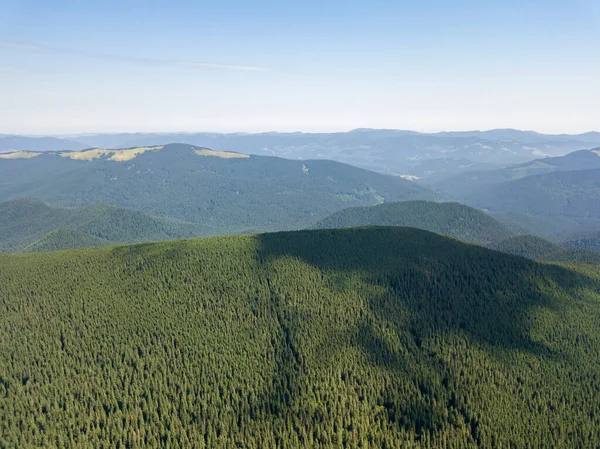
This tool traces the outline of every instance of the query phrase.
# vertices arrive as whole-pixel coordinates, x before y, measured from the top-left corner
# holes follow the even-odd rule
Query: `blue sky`
[[[549,132],[582,132],[600,128],[600,3],[596,0],[547,1],[401,1],[397,0],[245,1],[238,0],[202,1],[48,1],[0,0],[0,133],[59,134],[86,132],[160,131],[331,131],[365,127],[413,129],[423,131],[482,129],[511,127]]]

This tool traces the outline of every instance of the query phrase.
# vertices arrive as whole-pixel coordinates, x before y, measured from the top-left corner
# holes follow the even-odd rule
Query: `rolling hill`
[[[104,246],[108,246],[117,242],[98,237],[94,235],[77,230],[58,228],[50,232],[40,239],[23,248],[21,252],[42,252],[86,248]]]
[[[514,181],[531,176],[547,174],[559,171],[572,171],[596,169],[600,169],[600,149],[575,151],[564,156],[537,159],[526,163],[490,170],[472,170],[466,173],[461,173],[431,184],[432,188],[451,198],[469,201],[483,190],[489,189],[507,182]]]
[[[513,231],[515,234],[524,235],[536,235],[556,243],[560,242],[575,234],[583,232],[588,232],[600,229],[600,220],[588,217],[568,217],[554,216],[550,219],[546,216],[528,214],[521,212],[490,212],[490,215]]]
[[[0,255],[0,423],[0,444],[5,447],[257,447],[436,447],[459,448],[494,447],[599,447],[600,385],[600,274],[595,266],[541,264],[415,229],[381,228],[308,231],[169,242],[40,254]]]
[[[506,227],[485,213],[458,203],[442,203],[423,201],[409,201],[411,202],[388,203],[370,207],[349,208],[335,213],[314,225],[315,229],[356,227],[367,226],[396,226],[411,227],[425,230],[454,237],[467,242],[487,244],[504,240],[511,236],[512,232]]]
[[[563,241],[562,244],[565,248],[583,248],[592,250],[596,251],[600,251],[600,231],[594,231],[596,232],[582,233],[584,234],[573,235]]]
[[[524,213],[542,216],[555,216],[567,218],[600,219],[600,169],[573,171],[559,171],[501,183],[478,193],[473,193],[469,201],[470,205],[493,211],[507,211]]]
[[[490,247],[502,252],[529,258],[535,260],[557,262],[582,262],[600,264],[600,253],[589,249],[578,247],[565,248],[540,237],[529,235],[513,236]]]
[[[33,197],[57,205],[70,207],[103,204],[140,211],[150,215],[192,222],[215,230],[219,234],[304,228],[336,211],[347,207],[372,205],[386,201],[437,198],[432,192],[409,181],[326,160],[294,161],[279,158],[210,150],[183,144],[116,150],[92,149],[81,152],[35,153],[15,158],[0,157],[0,200]]]
[[[430,159],[422,162],[416,166],[410,168],[408,177],[413,177],[421,183],[425,185],[437,184],[445,179],[455,177],[461,173],[472,172],[480,172],[500,169],[504,165],[476,162],[463,158],[455,158],[443,157],[445,158]]]
[[[25,198],[0,203],[0,252],[38,251],[45,250],[70,249],[91,246],[163,240],[206,235],[210,235],[211,231],[200,226],[163,219],[154,218],[140,212],[109,206],[97,205],[74,208],[52,207],[37,199]]]

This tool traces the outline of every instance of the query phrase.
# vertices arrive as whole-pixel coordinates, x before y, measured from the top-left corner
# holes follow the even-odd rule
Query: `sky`
[[[505,128],[529,129],[549,133],[577,133],[600,129],[600,0],[541,1],[401,0],[293,0],[136,1],[124,0],[42,1],[0,0],[0,133],[60,135],[101,132],[185,132],[340,131],[358,128],[391,128],[430,131]]]

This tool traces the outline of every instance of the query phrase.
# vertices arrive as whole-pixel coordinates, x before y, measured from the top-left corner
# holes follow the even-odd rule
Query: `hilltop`
[[[0,444],[9,447],[39,446],[74,447],[358,447],[597,447],[600,410],[600,274],[595,266],[540,264],[420,230],[388,227],[380,228],[308,231],[156,243],[60,252],[0,256],[0,374]]]
[[[315,229],[356,227],[365,226],[398,226],[418,228],[445,235],[449,235],[467,242],[486,244],[503,240],[514,234],[508,228],[490,216],[476,209],[457,203],[445,203],[422,201],[408,201],[410,202],[390,203],[369,207],[349,208],[335,213],[314,225]]]

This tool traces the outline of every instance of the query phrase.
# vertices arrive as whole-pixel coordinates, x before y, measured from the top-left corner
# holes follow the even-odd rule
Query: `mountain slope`
[[[493,186],[510,181],[513,181],[531,176],[540,175],[560,171],[570,171],[600,169],[600,149],[575,151],[564,156],[538,159],[522,164],[491,170],[474,170],[449,177],[438,182],[431,183],[434,189],[452,198],[464,200],[469,200],[483,189],[488,189]]]
[[[572,236],[562,242],[562,245],[567,248],[583,248],[592,250],[596,251],[600,251],[600,231],[596,231]]]
[[[600,168],[591,170],[569,171],[561,171],[528,177],[499,184],[482,192],[473,194],[470,200],[470,204],[485,209],[496,211],[508,211],[526,213],[544,216],[556,216],[570,218],[577,218],[600,219]]]
[[[373,228],[356,230],[331,230],[232,237],[29,255],[0,255],[0,340],[0,422],[4,423],[0,439],[2,446],[136,447],[449,447],[597,447],[600,443],[597,418],[600,414],[600,303],[598,269],[542,265],[422,231],[398,228]]]
[[[237,233],[252,230],[279,230],[305,227],[337,210],[352,206],[374,205],[381,202],[417,199],[435,199],[436,195],[422,187],[400,178],[383,175],[332,161],[294,161],[271,157],[250,156],[232,152],[216,152],[187,145],[174,144],[161,147],[144,147],[121,150],[104,150],[94,149],[78,153],[42,154],[29,159],[0,159],[0,199],[4,200],[26,196],[39,198],[50,203],[72,207],[93,204],[107,204],[130,209],[136,209],[154,216],[162,216],[196,223],[216,229],[216,233]]]
[[[491,246],[493,249],[510,254],[526,257],[535,260],[558,262],[573,262],[600,263],[600,253],[583,248],[564,248],[540,237],[529,235],[522,235],[509,238]]]
[[[118,243],[105,239],[77,230],[65,229],[60,228],[51,231],[39,240],[32,243],[23,249],[23,252],[40,252],[64,250],[106,246]]]
[[[42,239],[34,248],[39,251],[43,248],[67,249],[104,244],[163,240],[203,235],[207,235],[211,231],[198,226],[154,218],[139,212],[110,206],[96,205],[77,208],[52,207],[36,199],[26,198],[0,203],[0,252],[19,252]]]
[[[446,157],[437,159],[430,159],[423,162],[414,167],[411,167],[409,171],[410,175],[414,176],[422,183],[427,185],[440,183],[444,179],[455,177],[459,174],[467,172],[478,172],[495,170],[501,168],[503,165],[475,162],[468,159],[455,159]]]
[[[551,220],[546,216],[535,215],[519,212],[490,212],[491,216],[506,226],[516,234],[523,235],[536,235],[554,242],[559,242],[575,234],[583,232],[589,232],[600,228],[600,219],[585,217],[567,217],[553,216]]]
[[[490,216],[473,208],[457,203],[441,203],[422,201],[410,201],[412,202],[390,203],[370,207],[350,208],[337,212],[314,225],[314,229],[339,228],[369,226],[400,226],[417,228],[455,237],[464,241],[483,244],[504,240],[513,234],[510,230]]]

